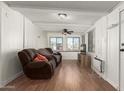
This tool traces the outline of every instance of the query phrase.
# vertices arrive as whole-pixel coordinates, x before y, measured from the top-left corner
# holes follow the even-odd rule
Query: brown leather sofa
[[[51,78],[54,73],[54,71],[57,65],[58,65],[56,61],[55,56],[49,53],[46,49],[41,49],[43,50],[39,49],[40,50],[32,49],[25,49],[21,51],[18,53],[19,58],[23,68],[24,74],[28,77],[32,79],[46,79]],[[33,59],[36,54],[37,53],[38,53],[42,54],[47,57],[48,61],[49,62],[33,62]]]
[[[55,52],[50,48],[44,48],[49,51],[50,54],[54,56],[57,66],[62,62],[62,56],[60,52]]]

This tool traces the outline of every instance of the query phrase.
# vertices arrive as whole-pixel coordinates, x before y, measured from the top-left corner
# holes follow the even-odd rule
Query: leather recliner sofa
[[[55,52],[50,48],[44,48],[49,51],[50,54],[54,55],[57,65],[58,66],[62,61],[62,56],[60,52]]]
[[[19,58],[23,68],[24,74],[28,77],[32,79],[46,79],[51,78],[54,73],[54,71],[57,65],[57,63],[55,59],[55,56],[52,55],[45,49],[41,51],[41,49],[38,50],[34,49],[25,49],[21,51],[18,53]],[[48,59],[48,62],[33,62],[33,60],[34,56],[38,53],[45,55]],[[46,53],[48,52],[49,54]]]

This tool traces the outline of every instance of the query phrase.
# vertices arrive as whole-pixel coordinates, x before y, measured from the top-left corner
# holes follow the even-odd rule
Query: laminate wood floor
[[[105,91],[111,91],[115,90],[112,86],[101,78],[90,69],[86,69],[79,66],[76,61],[63,61],[56,69],[54,74],[52,78],[47,80],[32,80],[28,78],[24,75],[21,76],[8,84],[3,90],[12,90],[29,91]]]

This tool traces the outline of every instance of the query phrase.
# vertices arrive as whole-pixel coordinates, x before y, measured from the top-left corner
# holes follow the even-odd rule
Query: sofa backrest
[[[51,54],[47,49],[43,48],[42,48],[38,50],[39,53],[43,55],[51,55]]]
[[[25,49],[21,51],[18,53],[18,55],[20,60],[22,65],[23,65],[23,66],[29,62],[33,61],[33,59],[35,56],[37,52],[37,50],[33,49]]]
[[[30,59],[30,61],[34,61],[33,60],[35,56],[37,52],[38,53],[36,49],[24,49],[23,51],[25,52],[29,55]]]
[[[19,53],[18,51],[18,56],[22,65],[24,66],[25,65],[29,62],[30,58],[26,52],[22,51],[20,51]]]
[[[47,50],[52,54],[53,54],[53,50],[50,48],[44,48]]]

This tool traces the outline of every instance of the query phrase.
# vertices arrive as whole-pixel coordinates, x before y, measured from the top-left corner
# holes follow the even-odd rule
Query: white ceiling
[[[6,3],[11,7],[12,7],[18,11],[19,11],[27,17],[34,23],[43,29],[43,30],[48,31],[60,31],[65,28],[70,29],[76,31],[85,31],[91,26],[101,17],[105,15],[119,2],[113,1],[7,1]],[[59,13],[66,13],[68,16],[68,18],[64,20],[60,19],[57,14]]]

